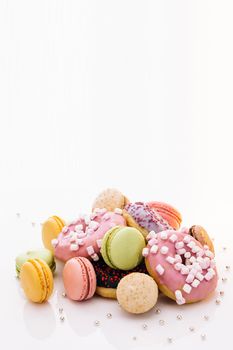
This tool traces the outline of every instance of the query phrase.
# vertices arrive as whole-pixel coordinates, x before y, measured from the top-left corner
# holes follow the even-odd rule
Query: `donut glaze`
[[[218,277],[214,259],[214,255],[206,244],[204,246],[193,237],[188,234],[189,230],[181,230],[183,231],[167,230],[156,234],[152,232],[147,236],[148,244],[144,252],[146,266],[149,273],[156,281],[161,291],[171,299],[176,300],[177,304],[192,303],[205,299],[209,294],[216,289]]]
[[[107,231],[111,228],[118,225],[125,226],[126,224],[125,220],[122,215],[120,210],[116,210],[116,212],[109,212],[105,209],[97,209],[89,216],[81,216],[76,220],[72,222],[69,226],[65,226],[62,231],[58,236],[52,243],[54,245],[55,257],[65,262],[71,258],[76,257],[85,257],[92,260],[96,261],[99,259],[98,255],[100,251],[102,238]]]

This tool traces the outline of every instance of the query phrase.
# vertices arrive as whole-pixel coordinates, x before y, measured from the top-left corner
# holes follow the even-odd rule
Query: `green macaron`
[[[136,229],[131,227],[115,226],[106,233],[104,237],[102,242],[101,253],[104,260],[106,264],[115,269],[128,270],[135,268],[142,260],[142,251],[145,246],[145,240],[143,236],[140,231]]]
[[[51,251],[47,249],[40,249],[38,250],[28,251],[25,253],[21,254],[16,257],[16,271],[18,276],[19,276],[21,268],[21,267],[24,263],[30,259],[41,259],[47,263],[50,268],[52,272],[54,272],[56,268],[56,264],[54,258],[54,257]]]

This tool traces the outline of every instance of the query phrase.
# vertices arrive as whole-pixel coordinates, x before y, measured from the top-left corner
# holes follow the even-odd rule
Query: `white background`
[[[232,164],[233,70],[232,22],[233,2],[229,1],[173,1],[133,1],[21,0],[10,1],[0,0],[0,155],[1,253],[1,298],[2,312],[0,320],[4,349],[13,348],[13,344],[23,349],[55,346],[59,348],[83,346],[92,348],[99,346],[110,349],[137,346],[184,348],[204,347],[217,348],[230,340],[228,309],[233,307],[229,296],[216,311],[214,299],[185,309],[186,319],[179,331],[171,313],[177,313],[177,308],[165,303],[166,317],[173,320],[163,334],[158,326],[153,331],[154,313],[135,320],[122,313],[115,304],[97,298],[87,305],[74,305],[65,300],[68,315],[73,321],[60,324],[56,306],[61,302],[56,293],[48,306],[35,307],[24,301],[14,277],[14,257],[20,252],[41,245],[40,222],[50,215],[56,214],[66,219],[75,217],[79,211],[89,211],[94,198],[99,191],[109,186],[118,188],[132,200],[161,200],[173,204],[182,212],[185,225],[203,224],[215,239],[219,256],[219,270],[224,272],[224,265],[232,260],[229,248],[223,257],[222,246],[232,244],[232,190],[233,168]],[[203,331],[208,335],[206,343],[200,341],[200,332],[190,335],[187,330],[191,322],[201,327],[198,317],[207,312],[215,315]],[[105,314],[111,309],[115,312],[111,326],[107,326]],[[98,330],[92,328],[96,317],[105,319]],[[175,343],[168,345],[166,339],[173,330]],[[143,322],[148,322],[149,328],[147,334],[140,329]],[[230,295],[231,285],[229,280],[225,292]],[[78,332],[78,323],[84,327],[83,333]],[[131,341],[134,335],[139,336],[136,342]],[[58,275],[57,280],[58,291],[61,282]],[[20,218],[15,217],[17,212],[21,214]]]

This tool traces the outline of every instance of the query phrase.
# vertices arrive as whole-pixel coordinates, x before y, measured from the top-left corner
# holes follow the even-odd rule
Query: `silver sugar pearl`
[[[220,305],[221,301],[220,299],[216,299],[215,303],[218,305]]]
[[[110,319],[112,318],[112,314],[111,313],[107,313],[107,318]]]
[[[226,265],[225,267],[228,272],[230,269],[230,265]]]
[[[177,315],[177,319],[180,320],[182,320],[182,315]]]
[[[20,216],[20,213],[16,213],[16,215],[19,219]]]
[[[169,337],[167,339],[169,343],[172,343],[173,342],[173,338]]]
[[[31,223],[34,228],[36,224],[35,222],[34,222]]]
[[[163,320],[159,320],[159,323],[162,327],[165,323],[165,321]]]
[[[192,332],[196,331],[194,330],[196,329],[192,326],[188,328],[190,329],[189,330]]]
[[[227,280],[226,276],[225,278],[224,276],[222,279],[222,282],[226,282]]]
[[[137,337],[135,336],[134,335],[133,340],[136,341]]]
[[[143,324],[143,329],[146,330],[148,329],[148,325],[147,324]]]
[[[59,313],[61,314],[63,312],[63,308],[59,308]]]
[[[60,316],[60,320],[62,323],[65,319],[64,316]]]
[[[155,310],[156,315],[157,314],[160,314],[161,312],[161,310],[159,308]]]
[[[66,293],[64,291],[62,294],[62,297],[66,297]]]
[[[94,326],[99,326],[100,325],[100,321],[99,320],[95,320],[94,324],[96,325]]]
[[[220,295],[221,297],[224,296],[224,291],[220,291]]]
[[[202,340],[206,340],[206,334],[201,334],[201,338]]]
[[[209,320],[209,316],[207,315],[205,315],[204,318],[207,322]]]
[[[228,248],[224,246],[223,249],[224,251]]]

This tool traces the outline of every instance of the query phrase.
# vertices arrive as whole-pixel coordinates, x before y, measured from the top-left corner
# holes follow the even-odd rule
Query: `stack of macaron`
[[[128,312],[137,314],[146,312],[155,306],[158,298],[158,290],[171,299],[175,300],[178,305],[197,302],[206,298],[216,289],[218,277],[214,257],[214,246],[205,229],[199,225],[195,225],[190,228],[180,228],[182,220],[181,214],[171,205],[160,202],[130,202],[120,191],[113,189],[106,189],[95,199],[90,215],[81,215],[75,220],[68,224],[61,218],[54,216],[45,221],[42,227],[42,238],[45,248],[19,255],[16,259],[16,269],[25,293],[29,300],[40,303],[49,299],[53,289],[53,273],[55,269],[55,258],[65,263],[62,275],[66,294],[71,300],[81,301],[89,299],[96,294],[106,298],[117,299],[121,307]]]

